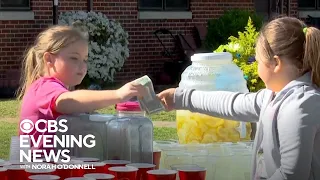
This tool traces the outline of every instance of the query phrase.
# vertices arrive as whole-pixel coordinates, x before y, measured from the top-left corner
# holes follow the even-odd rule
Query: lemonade
[[[186,68],[181,75],[181,80],[179,84],[179,88],[186,89],[195,89],[195,90],[211,92],[218,91],[226,91],[233,92],[248,93],[247,83],[244,77],[243,71],[234,63],[232,54],[225,52],[219,53],[197,53],[191,56],[191,65]],[[179,139],[179,143],[184,144],[199,143],[204,144],[220,142],[234,142],[251,140],[251,133],[252,129],[250,123],[240,122],[213,117],[199,113],[195,113],[185,110],[178,110],[176,114],[177,132]]]
[[[200,143],[205,144],[217,142],[236,142],[246,140],[251,140],[251,133],[252,131],[250,123],[246,123],[246,138],[240,138],[240,134],[239,129],[240,122],[222,119],[214,117],[199,113],[195,113],[185,110],[178,110],[176,113],[177,131],[180,145],[181,144]]]

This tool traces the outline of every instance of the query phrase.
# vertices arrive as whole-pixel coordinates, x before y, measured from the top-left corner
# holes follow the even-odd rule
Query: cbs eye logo
[[[34,128],[34,124],[31,120],[27,119],[25,119],[21,121],[20,124],[20,129],[22,132],[27,134],[31,132]]]
[[[44,133],[45,132],[50,132],[48,133],[56,132],[58,131],[63,133],[68,131],[67,121],[66,119],[62,119],[58,122],[55,120],[50,120],[40,119],[35,122],[35,123],[32,121],[28,119],[25,119],[20,122],[20,130],[24,133],[28,134],[34,130],[34,129],[38,132]],[[38,125],[41,123],[47,124],[46,125],[44,128]],[[63,128],[60,128],[61,127]]]

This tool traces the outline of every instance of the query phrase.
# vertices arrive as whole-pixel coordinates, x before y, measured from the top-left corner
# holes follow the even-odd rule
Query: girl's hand
[[[165,90],[160,93],[157,95],[160,100],[161,100],[167,111],[170,111],[174,109],[174,94],[176,89],[175,88],[172,88]]]
[[[140,84],[136,83],[132,81],[126,84],[117,90],[116,89],[116,94],[121,101],[126,101],[132,98],[133,97],[138,96],[136,97],[141,97],[147,93],[147,92],[144,86]]]

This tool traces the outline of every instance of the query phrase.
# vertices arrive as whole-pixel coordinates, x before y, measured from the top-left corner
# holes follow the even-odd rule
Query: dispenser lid
[[[230,61],[228,60],[232,61],[232,54],[228,52],[215,52],[211,53],[199,53],[195,54],[192,56],[191,57],[191,61],[195,61],[212,60],[225,60]]]
[[[129,102],[125,102],[116,104],[115,108],[117,109],[115,110],[122,111],[141,111],[141,109],[140,105],[138,101],[127,101]]]

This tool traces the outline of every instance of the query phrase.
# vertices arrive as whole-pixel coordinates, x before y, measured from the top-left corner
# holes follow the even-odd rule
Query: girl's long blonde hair
[[[87,41],[87,36],[83,33],[77,29],[76,29],[71,26],[63,26],[59,25],[50,27],[39,34],[36,39],[34,44],[30,47],[25,55],[24,59],[22,63],[22,72],[20,81],[20,86],[17,92],[17,98],[22,99],[28,87],[35,81],[44,74],[45,64],[43,57],[45,52],[48,52],[53,54],[57,54],[61,49],[66,47],[75,42],[80,40]]]
[[[290,59],[292,64],[293,64],[298,68],[300,72],[305,72],[309,71],[311,74],[312,82],[320,88],[320,30],[316,28],[312,27],[307,27],[305,23],[297,18],[291,17],[282,17],[274,20],[265,25],[261,30],[258,38],[257,45],[261,46],[264,51],[265,57],[268,61],[272,60],[274,55]]]

